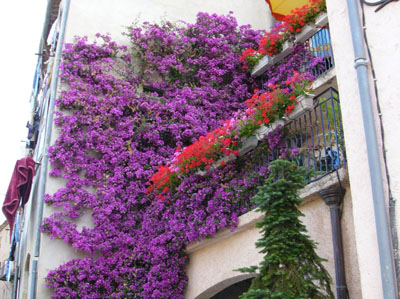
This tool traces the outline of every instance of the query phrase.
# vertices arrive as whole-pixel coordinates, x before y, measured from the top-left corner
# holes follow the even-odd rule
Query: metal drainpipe
[[[346,190],[339,187],[335,187],[320,191],[319,195],[323,200],[329,207],[331,220],[332,238],[334,257],[336,284],[337,299],[344,299],[348,298],[347,293],[347,287],[345,275],[344,256],[340,216],[340,205],[343,200],[343,196]]]
[[[45,138],[43,159],[41,165],[38,196],[38,207],[36,221],[34,251],[31,274],[30,277],[30,282],[29,299],[36,299],[36,287],[38,267],[38,259],[40,251],[40,235],[41,237],[40,227],[43,215],[43,198],[45,191],[47,176],[48,163],[49,159],[48,154],[48,147],[50,146],[52,131],[55,102],[55,99],[57,94],[58,78],[58,74],[64,40],[65,31],[69,8],[70,0],[65,0],[61,21],[61,25],[59,37],[56,50],[51,84],[50,89],[50,98],[48,120],[47,118],[46,129],[47,134]]]
[[[39,54],[43,54],[42,51],[43,51],[46,44],[46,38],[49,31],[49,29],[48,29],[51,17],[51,9],[53,2],[53,0],[48,0],[46,11],[46,15],[41,38],[39,48]]]
[[[386,211],[385,200],[379,153],[372,106],[371,102],[370,87],[368,76],[368,61],[365,55],[364,43],[357,0],[347,0],[348,12],[354,52],[355,58],[355,62],[354,66],[357,72],[359,91],[361,102],[363,122],[367,148],[368,159],[372,189],[376,227],[380,261],[382,285],[384,298],[389,299],[396,298],[396,291],[390,235]]]

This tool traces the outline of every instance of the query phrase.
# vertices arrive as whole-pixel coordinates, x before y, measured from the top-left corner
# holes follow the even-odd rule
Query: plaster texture
[[[324,80],[332,83],[339,90],[348,164],[348,179],[345,170],[338,173],[346,188],[342,221],[342,227],[345,258],[346,276],[351,298],[382,298],[379,257],[369,171],[356,72],[353,66],[354,58],[347,8],[344,0],[327,0],[330,33],[335,59],[335,68],[325,76]],[[249,24],[258,29],[269,29],[273,22],[268,7],[264,0],[203,1],[193,0],[173,0],[169,1],[153,0],[144,1],[132,0],[72,0],[66,30],[66,42],[72,42],[75,35],[88,36],[92,40],[96,33],[109,33],[119,43],[127,42],[121,34],[134,20],[156,22],[163,20],[194,22],[198,11],[222,14],[234,11],[239,24]],[[400,157],[398,153],[398,126],[400,119],[400,109],[395,100],[400,97],[397,71],[400,67],[400,40],[396,37],[400,35],[399,19],[400,5],[394,1],[376,13],[374,7],[365,7],[366,30],[374,67],[385,135],[386,156],[393,199],[400,198]],[[253,224],[262,216],[254,211],[241,216],[238,229],[234,232],[222,231],[212,238],[189,246],[187,250],[190,257],[188,268],[189,283],[185,298],[208,298],[231,284],[250,277],[232,270],[258,263],[262,257],[253,246],[259,235]],[[304,221],[312,238],[319,243],[317,250],[320,255],[328,260],[326,266],[334,279],[333,257],[329,209],[316,194],[320,189],[337,184],[334,174],[306,187],[300,194],[305,200],[300,209],[305,215]],[[42,235],[38,271],[37,298],[50,298],[51,292],[44,285],[44,278],[50,270],[71,259],[84,256],[60,240],[50,240],[46,235]],[[20,285],[24,287],[18,298],[28,298],[29,272],[32,263],[38,198],[38,181],[36,181],[31,194],[31,198],[25,209],[25,220],[21,246],[21,264],[23,268]],[[52,193],[64,185],[63,180],[48,178],[46,192]],[[81,217],[77,223],[79,230],[84,226],[93,226],[89,210],[85,217]],[[377,134],[381,137],[374,91],[371,87],[372,100],[375,110]],[[400,230],[400,208],[397,203],[395,227]],[[54,210],[45,205],[44,216],[50,215]],[[53,129],[52,143],[56,137],[57,130]]]
[[[252,226],[243,231],[204,247],[189,254],[189,264],[187,270],[189,281],[188,287],[185,294],[185,298],[189,298],[204,299],[209,298],[222,290],[232,284],[250,277],[251,276],[233,270],[240,268],[256,264],[262,260],[262,255],[255,249],[254,244],[259,237],[258,229]]]
[[[222,230],[211,238],[191,244],[187,249],[190,261],[187,268],[189,283],[185,295],[186,299],[207,299],[233,284],[251,277],[250,275],[246,276],[239,272],[234,271],[234,269],[256,265],[263,259],[254,244],[259,237],[259,232],[254,223],[262,218],[263,214],[253,210],[239,217],[239,223],[236,231]],[[330,215],[329,208],[317,194],[320,190],[338,185],[337,175],[334,173],[306,186],[299,194],[304,200],[299,208],[305,216],[301,219],[306,226],[309,234],[313,240],[317,241],[317,253],[327,260],[324,264],[333,279],[332,289],[335,293],[335,275]],[[354,229],[352,215],[352,202],[350,189],[348,185],[347,171],[342,168],[338,174],[343,187],[347,189],[345,195],[343,207],[342,226],[347,283],[351,298],[362,298],[359,286],[359,276],[357,253],[354,238]]]
[[[6,220],[0,225],[0,267],[2,267],[5,263],[9,256],[9,252],[10,234],[9,226]]]
[[[0,298],[9,298],[11,296],[11,292],[10,285],[9,283],[4,281],[0,281]]]
[[[268,5],[262,0],[236,0],[232,1],[224,0],[220,1],[176,0],[169,1],[153,0],[146,1],[132,0],[99,0],[95,1],[87,0],[71,0],[65,35],[65,43],[73,42],[75,36],[88,36],[92,41],[97,33],[109,33],[117,43],[129,43],[122,34],[126,29],[126,27],[137,21],[161,22],[161,20],[194,22],[199,11],[221,14],[227,14],[232,10],[240,25],[250,24],[257,29],[267,29],[273,24]],[[84,254],[76,251],[70,246],[59,240],[50,240],[46,234],[41,234],[40,251],[40,257],[34,257],[35,228],[37,223],[36,219],[38,202],[38,192],[39,180],[36,180],[32,192],[32,197],[25,209],[25,217],[24,232],[22,237],[21,262],[25,269],[21,271],[20,292],[17,298],[25,298],[29,297],[30,279],[30,272],[32,268],[32,261],[38,260],[38,269],[36,298],[51,298],[51,291],[45,287],[45,278],[49,271],[74,258],[82,258]],[[63,179],[47,177],[45,193],[52,194],[66,185]],[[84,226],[92,227],[93,223],[90,209],[85,216],[81,216],[76,222],[78,231]],[[35,161],[39,161],[42,154],[41,150],[46,132],[42,131],[39,137]],[[43,217],[47,217],[57,210],[45,205],[43,212]],[[51,141],[52,145],[58,136],[57,128],[53,127]],[[60,83],[57,90],[60,92]],[[59,5],[63,7],[64,1]]]
[[[235,0],[231,1],[225,0],[216,1],[208,0],[201,1],[195,0],[171,0],[167,1],[157,0],[149,0],[145,1],[135,0],[99,0],[95,1],[87,0],[73,1],[71,3],[66,34],[66,41],[71,42],[75,35],[86,36],[93,39],[96,33],[110,33],[116,42],[126,42],[126,39],[120,34],[126,31],[126,27],[137,21],[139,25],[144,21],[160,23],[163,19],[173,22],[185,21],[186,22],[194,22],[199,11],[204,12],[222,14],[227,14],[231,11],[233,11],[239,25],[251,24],[255,29],[269,29],[273,24],[269,8],[266,2],[261,0]]]
[[[396,37],[400,36],[400,21],[398,17],[400,13],[400,5],[392,3],[375,13],[376,7],[365,7],[365,15],[366,33],[371,54],[371,58],[375,72],[378,97],[381,111],[384,133],[387,164],[387,168],[390,180],[391,195],[396,202],[400,199],[400,156],[398,153],[400,143],[398,127],[400,122],[400,109],[396,99],[400,98],[400,91],[398,87],[399,78],[398,71],[400,68],[400,40]],[[400,210],[399,203],[395,202],[395,217],[394,222],[396,226],[397,232],[400,232]],[[373,102],[377,98],[373,95]],[[380,131],[378,124],[376,129]],[[378,114],[377,109],[374,113]]]
[[[337,79],[339,88],[348,163],[350,184],[352,190],[355,237],[359,260],[362,298],[382,298],[382,286],[381,282],[379,256],[370,178],[364,131],[361,110],[361,105],[354,62],[354,58],[347,7],[341,0],[328,0],[327,4],[329,21],[336,67]],[[400,160],[398,153],[398,125],[400,118],[400,109],[393,99],[399,98],[400,92],[397,86],[398,77],[396,73],[400,63],[398,58],[400,45],[399,39],[393,37],[399,35],[400,31],[399,21],[397,16],[400,11],[400,6],[390,4],[378,12],[373,11],[377,8],[365,6],[366,30],[373,63],[375,69],[378,95],[382,112],[383,126],[385,131],[386,153],[393,197],[397,199],[400,194],[400,174],[399,170]],[[371,85],[372,102],[374,109],[376,133],[378,137],[378,146],[381,153],[381,162],[383,166],[383,155],[381,139],[381,130],[378,120],[378,113],[375,94],[373,88],[373,79],[371,75],[371,64],[369,64],[369,81]],[[398,231],[399,225],[399,208],[397,204],[396,211],[397,221],[395,225]],[[387,182],[384,181],[385,191],[387,193]],[[385,180],[386,176],[382,168],[382,175]]]
[[[10,233],[9,226],[6,220],[0,225],[0,268],[1,268],[5,267],[7,259],[8,259],[9,255]],[[9,283],[5,281],[0,281],[0,298],[6,298],[11,296],[11,292],[10,287],[12,287],[13,286]]]

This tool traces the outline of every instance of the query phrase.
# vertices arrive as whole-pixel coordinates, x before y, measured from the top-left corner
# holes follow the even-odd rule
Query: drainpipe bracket
[[[369,60],[364,57],[356,57],[354,61],[354,68],[356,68],[356,69],[360,66],[368,66],[369,62]]]
[[[322,198],[326,205],[331,206],[339,206],[343,200],[343,196],[346,190],[340,187],[335,187],[333,188],[326,189],[319,192],[318,193],[321,198]]]

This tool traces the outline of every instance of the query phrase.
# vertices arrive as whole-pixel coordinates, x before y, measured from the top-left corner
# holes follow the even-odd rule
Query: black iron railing
[[[329,29],[328,25],[320,29],[314,34],[309,38],[303,42],[305,48],[308,53],[307,58],[304,64],[298,68],[300,72],[305,72],[306,70],[312,74],[316,79],[334,67],[334,60]],[[268,75],[268,71],[258,77],[260,89],[264,89],[266,83],[270,79]],[[310,66],[311,61],[310,56],[313,58],[319,58],[319,63],[315,64],[317,65]],[[291,58],[290,54],[281,60],[274,64],[281,64],[286,63],[284,62]]]
[[[316,174],[312,180],[316,180],[340,168],[345,167],[346,157],[344,147],[344,141],[341,112],[338,92],[334,88],[330,87],[313,98],[314,106],[312,110],[305,113],[296,119],[291,121],[284,126],[287,133],[286,144],[289,153],[288,158],[294,161],[300,166],[304,166],[315,170]]]
[[[346,157],[339,97],[338,93],[334,88],[330,87],[313,97],[313,107],[295,119],[288,122],[280,129],[284,131],[284,136],[279,145],[275,150],[267,150],[268,146],[265,146],[268,141],[263,141],[258,144],[257,148],[245,155],[251,158],[252,164],[250,167],[254,172],[268,171],[268,165],[273,161],[279,159],[284,159],[296,162],[297,165],[306,167],[315,171],[309,183],[317,180],[341,168],[346,167]],[[237,204],[244,214],[248,209],[254,208],[254,204],[245,200],[240,200]]]

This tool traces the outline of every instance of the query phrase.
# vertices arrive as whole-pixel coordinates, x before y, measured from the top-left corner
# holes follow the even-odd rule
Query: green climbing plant
[[[267,298],[286,299],[300,299],[335,298],[330,287],[331,278],[322,264],[323,259],[319,257],[315,251],[316,243],[310,239],[305,226],[299,218],[304,215],[296,207],[303,201],[298,195],[298,190],[304,187],[308,178],[312,172],[303,167],[298,167],[292,162],[281,160],[276,160],[270,164],[271,172],[264,185],[258,188],[258,193],[253,199],[258,205],[258,210],[265,213],[264,218],[255,224],[261,231],[261,237],[256,243],[256,247],[260,249],[260,253],[265,255],[260,265],[239,269],[240,272],[257,273],[248,291],[241,295],[240,299],[263,299]]]

